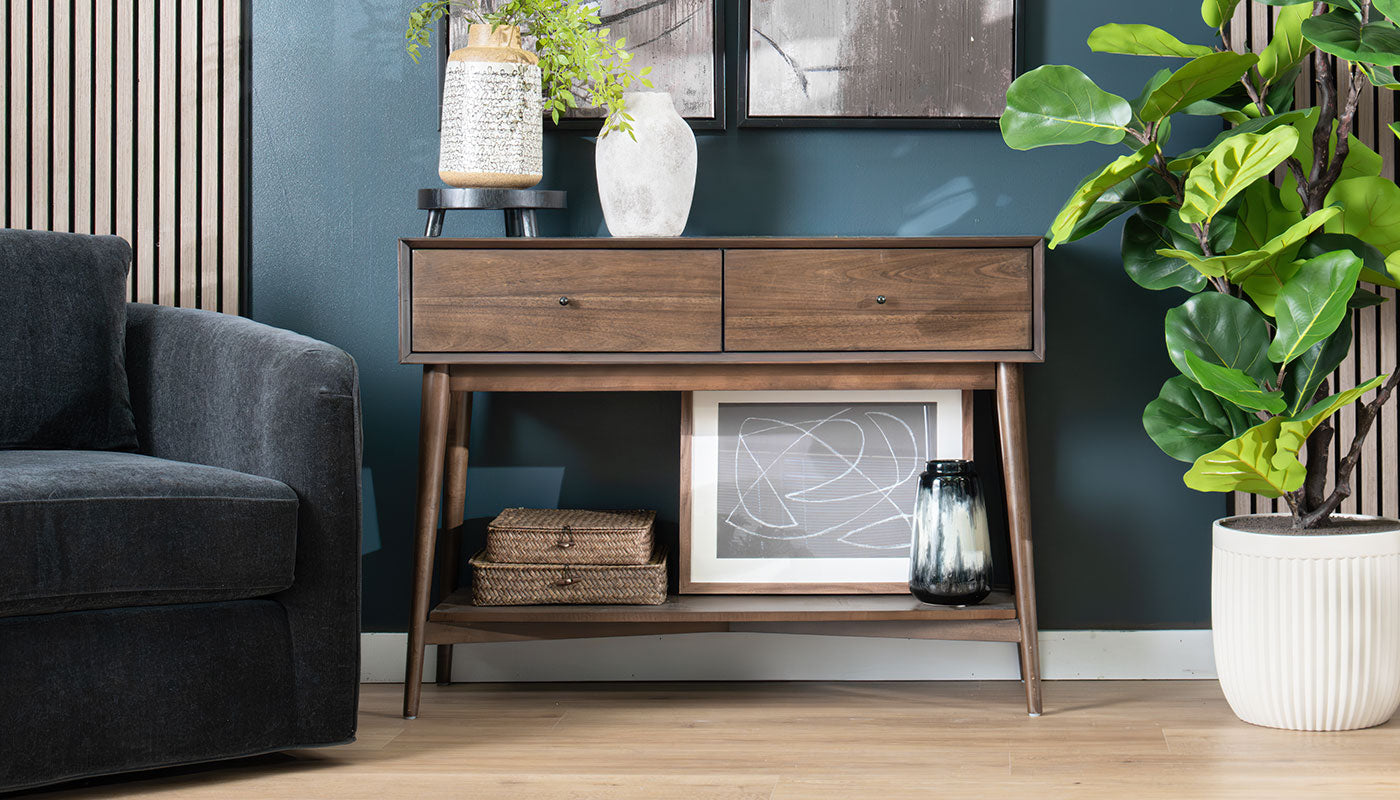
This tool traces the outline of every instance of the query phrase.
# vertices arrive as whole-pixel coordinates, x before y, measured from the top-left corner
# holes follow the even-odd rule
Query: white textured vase
[[[1287,535],[1247,532],[1231,528],[1227,518],[1214,524],[1212,571],[1212,615],[1215,658],[1221,687],[1234,713],[1244,721],[1263,726],[1295,730],[1332,731],[1364,728],[1387,722],[1400,706],[1400,529],[1374,533],[1319,535]]]
[[[541,181],[543,121],[542,74],[535,55],[522,48],[519,27],[472,24],[468,31],[468,45],[449,54],[444,77],[439,171],[442,181],[459,188],[528,188]]]
[[[614,132],[597,139],[596,166],[600,201],[609,232],[616,237],[644,237],[679,236],[685,228],[693,198],[697,166],[697,149],[693,132],[675,108],[670,94],[661,92],[624,93],[625,109],[632,116],[635,141],[625,133]]]

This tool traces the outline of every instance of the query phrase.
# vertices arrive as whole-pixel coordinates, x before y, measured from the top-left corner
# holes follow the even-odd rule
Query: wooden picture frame
[[[997,128],[1001,112],[970,116],[834,115],[766,114],[751,109],[754,91],[751,82],[756,73],[751,52],[753,23],[752,0],[740,0],[737,93],[737,123],[739,127],[818,128],[973,129]],[[1007,85],[1020,73],[1024,60],[1023,52],[1024,0],[1006,0],[1011,4],[1010,69]],[[920,9],[927,8],[932,12],[937,12],[936,4],[925,0],[905,0]],[[818,72],[839,72],[838,65],[819,66]],[[784,54],[784,60],[792,66],[794,60]],[[966,7],[977,8],[980,4],[970,3]],[[1005,87],[1000,87],[1003,98]]]
[[[906,594],[908,590],[907,578],[897,581],[766,582],[698,580],[693,577],[696,561],[693,550],[696,544],[695,529],[696,506],[694,489],[695,441],[695,392],[683,392],[680,431],[679,547],[678,557],[680,594],[738,594],[751,595],[774,594]],[[961,390],[959,403],[962,458],[972,459],[974,451],[973,391]],[[935,391],[881,392],[889,398],[908,399],[914,395],[933,396],[944,393]],[[862,396],[873,393],[827,392],[831,395]],[[808,393],[783,392],[754,394],[782,394],[794,396]],[[833,396],[831,402],[841,403],[839,396]]]

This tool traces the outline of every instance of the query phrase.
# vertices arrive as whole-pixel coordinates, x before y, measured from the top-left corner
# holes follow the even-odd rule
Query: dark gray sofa
[[[359,672],[360,424],[356,365],[346,353],[323,343],[235,316],[120,302],[129,404],[114,411],[115,429],[134,424],[134,442],[117,434],[107,449],[54,449],[45,445],[68,420],[100,417],[81,407],[92,393],[62,405],[24,392],[85,356],[42,352],[44,337],[78,328],[105,331],[74,290],[111,279],[113,260],[129,260],[129,249],[118,239],[0,230],[0,329],[9,346],[0,356],[0,435],[9,424],[11,441],[0,444],[0,792],[95,775],[349,742],[354,738]],[[89,282],[85,260],[108,269]],[[24,429],[30,411],[48,413],[41,423]]]

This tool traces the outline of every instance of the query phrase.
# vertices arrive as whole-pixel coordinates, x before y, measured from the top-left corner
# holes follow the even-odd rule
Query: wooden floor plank
[[[1400,796],[1400,723],[1349,733],[1307,734],[1252,727],[1235,719],[1213,681],[1047,682],[1045,717],[1027,718],[1018,682],[622,684],[482,684],[425,686],[421,718],[409,722],[398,715],[401,686],[389,684],[363,686],[358,741],[352,745],[91,782],[43,794],[45,798],[415,798],[419,797],[730,800],[926,800],[930,797],[1134,798],[1363,798]]]

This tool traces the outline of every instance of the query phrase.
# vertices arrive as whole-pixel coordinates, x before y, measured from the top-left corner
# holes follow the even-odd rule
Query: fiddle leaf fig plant
[[[1204,0],[1200,11],[1208,44],[1186,42],[1152,25],[1114,23],[1098,27],[1087,38],[1092,51],[1160,59],[1164,65],[1133,100],[1106,91],[1075,67],[1048,64],[1013,81],[1000,123],[1006,145],[1020,150],[1091,142],[1127,146],[1130,151],[1083,179],[1047,232],[1051,249],[1092,234],[1123,214],[1122,261],[1130,278],[1145,288],[1191,295],[1165,316],[1165,344],[1179,375],[1169,379],[1142,415],[1147,434],[1168,456],[1190,464],[1184,483],[1199,491],[1248,492],[1286,501],[1296,529],[1324,528],[1351,490],[1353,472],[1379,411],[1395,391],[1400,371],[1364,377],[1358,386],[1332,394],[1329,377],[1351,350],[1353,310],[1386,301],[1373,287],[1400,287],[1400,187],[1381,174],[1381,157],[1353,136],[1361,93],[1368,85],[1400,90],[1400,0],[1262,0],[1279,8],[1273,39],[1257,53],[1232,51],[1226,27],[1241,0]],[[1219,117],[1232,126],[1207,145],[1169,155],[1171,118],[1179,114]],[[1353,441],[1343,443],[1337,463],[1329,464],[1338,411],[1359,401]],[[1317,105],[1295,107],[1294,86],[1301,67],[1311,58]]]
[[[632,117],[626,111],[623,93],[635,84],[650,88],[650,66],[635,71],[630,65],[632,54],[625,49],[625,37],[611,40],[610,29],[602,27],[597,5],[586,0],[506,0],[494,4],[480,0],[427,0],[411,11],[405,35],[407,53],[418,63],[423,49],[430,47],[433,28],[458,6],[471,23],[522,27],[531,37],[543,76],[545,109],[556,124],[565,112],[584,104],[607,111],[604,132],[619,131],[632,135]]]

